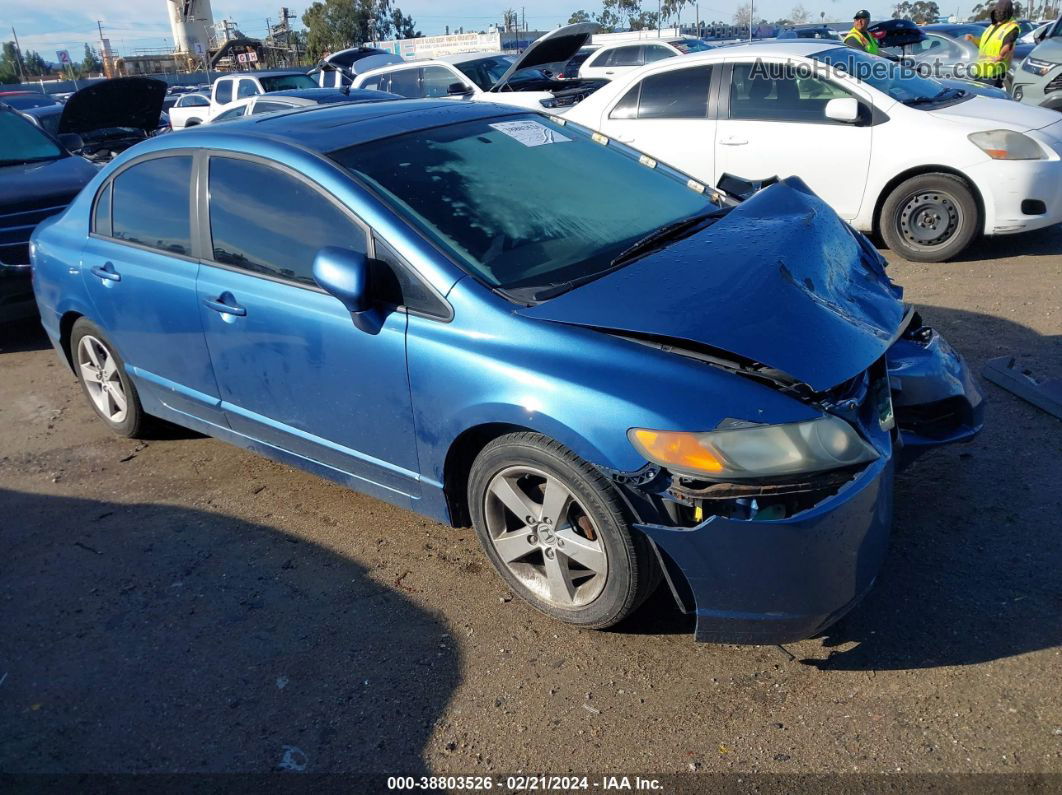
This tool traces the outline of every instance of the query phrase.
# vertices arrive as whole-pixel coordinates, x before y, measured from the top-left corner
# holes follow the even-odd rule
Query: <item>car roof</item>
[[[482,59],[499,57],[508,55],[515,58],[516,56],[511,53],[506,53],[499,51],[493,52],[470,52],[439,56],[429,60],[450,64],[458,64]]]
[[[687,64],[693,59],[706,60],[716,60],[733,57],[737,53],[743,56],[776,56],[780,54],[802,57],[806,57],[824,50],[844,46],[841,42],[835,40],[791,38],[793,39],[775,39],[750,42],[741,42],[720,46],[708,51],[679,55]]]
[[[219,125],[201,125],[172,136],[161,136],[150,140],[158,150],[190,142],[206,147],[221,139],[250,143],[256,138],[264,138],[324,153],[354,145],[409,132],[473,120],[533,112],[526,109],[483,102],[458,102],[446,100],[402,99],[375,102],[318,104],[285,112],[246,117]]]

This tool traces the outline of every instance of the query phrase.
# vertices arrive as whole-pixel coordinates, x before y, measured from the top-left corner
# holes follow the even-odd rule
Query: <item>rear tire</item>
[[[135,387],[125,370],[125,364],[112,344],[98,327],[83,316],[77,320],[72,327],[70,341],[70,354],[79,381],[93,409],[109,428],[118,435],[141,439],[151,420],[144,411]]]
[[[880,232],[887,246],[907,260],[918,262],[942,262],[958,255],[971,243],[981,225],[981,215],[972,191],[968,184],[960,178],[950,174],[932,173],[917,176],[904,181],[889,194],[882,206],[878,221]]]
[[[523,432],[503,436],[489,443],[474,461],[469,475],[468,502],[475,530],[486,555],[513,592],[545,614],[576,626],[599,629],[616,624],[635,610],[653,591],[661,578],[647,538],[631,530],[622,503],[606,477],[557,442],[535,433]]]

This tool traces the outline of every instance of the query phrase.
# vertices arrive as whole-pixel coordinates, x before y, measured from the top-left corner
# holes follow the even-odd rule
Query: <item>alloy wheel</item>
[[[557,478],[543,471],[527,466],[513,466],[498,472],[491,480],[486,491],[484,513],[491,542],[500,560],[515,577],[534,594],[552,606],[571,609],[583,607],[598,597],[604,588],[608,572],[607,554],[597,525],[568,487]]]
[[[128,399],[118,372],[116,359],[102,342],[94,336],[86,335],[79,341],[77,351],[77,361],[82,380],[89,396],[100,413],[112,423],[119,424],[125,420],[128,408]]]

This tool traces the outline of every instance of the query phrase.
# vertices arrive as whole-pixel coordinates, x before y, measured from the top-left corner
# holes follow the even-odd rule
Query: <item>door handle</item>
[[[748,140],[732,136],[719,140],[720,145],[733,146],[740,146],[748,144]]]
[[[636,140],[635,136],[629,135],[617,135],[619,136],[614,136],[615,140],[625,143],[632,143]]]
[[[608,70],[604,72],[607,75],[611,75],[615,73],[614,70]]]
[[[207,307],[219,313],[237,316],[246,316],[247,312],[245,308],[235,303],[235,300],[231,293],[225,292],[216,299],[203,299],[203,304]]]
[[[102,266],[95,266],[91,268],[91,273],[101,279],[108,281],[117,282],[121,280],[121,275],[114,270],[114,266],[111,262],[107,262]]]

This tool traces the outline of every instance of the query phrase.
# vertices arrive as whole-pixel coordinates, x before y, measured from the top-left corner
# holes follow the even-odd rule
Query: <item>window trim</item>
[[[146,153],[124,164],[113,172],[101,185],[94,196],[90,221],[89,237],[132,248],[189,262],[196,263],[200,260],[197,255],[198,238],[196,226],[197,221],[195,203],[196,153],[190,150],[175,149],[159,152]],[[191,161],[192,177],[189,192],[189,231],[190,253],[186,255],[119,238],[113,236],[113,209],[115,192],[113,185],[116,179],[132,167],[150,160],[170,157],[189,157]],[[95,231],[95,208],[101,194],[107,186],[111,186],[110,203],[111,235],[104,235]]]
[[[607,109],[606,118],[611,121],[627,122],[650,121],[714,121],[729,118],[721,114],[719,103],[720,86],[723,81],[723,73],[729,74],[729,64],[713,60],[692,64],[685,63],[679,64],[669,63],[647,73],[638,72],[638,77],[631,81]],[[708,90],[707,111],[705,117],[654,117],[643,119],[637,115],[631,118],[614,118],[612,114],[618,105],[623,102],[632,90],[637,89],[638,95],[635,107],[637,113],[640,109],[640,95],[643,84],[648,79],[675,71],[692,69],[705,66],[710,69]],[[663,59],[668,62],[673,59]]]
[[[718,92],[718,120],[723,121],[791,124],[810,124],[828,126],[838,126],[859,128],[873,126],[889,119],[877,107],[844,83],[820,77],[816,78],[840,88],[850,97],[854,98],[860,106],[860,113],[867,116],[854,124],[829,120],[762,119],[736,118],[731,116],[730,101],[733,85],[733,74],[735,66],[746,66],[756,62],[744,59],[726,62],[725,71],[725,80],[721,80]],[[800,63],[789,60],[772,60],[765,63],[799,68]]]
[[[203,256],[198,258],[199,264],[222,269],[325,295],[331,295],[320,286],[278,276],[248,270],[214,260],[212,235],[210,227],[209,174],[209,163],[212,156],[244,161],[278,170],[300,181],[335,207],[366,234],[366,257],[376,259],[376,235],[395,253],[407,273],[430,291],[449,311],[448,317],[399,306],[394,309],[407,314],[448,322],[454,318],[453,307],[439,291],[414,268],[406,260],[388,240],[363,220],[341,200],[311,178],[281,162],[253,154],[216,149],[205,148],[196,151],[194,164],[193,191],[196,201],[193,217],[198,234],[198,245]]]

